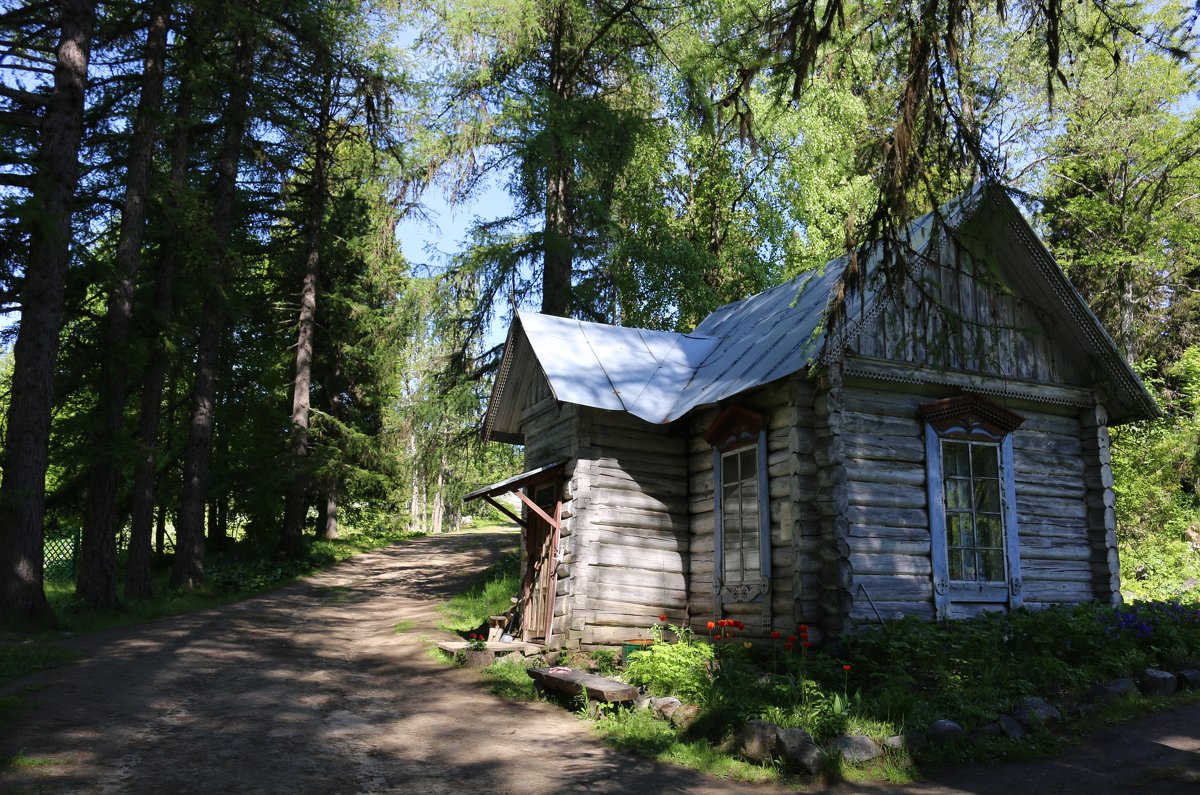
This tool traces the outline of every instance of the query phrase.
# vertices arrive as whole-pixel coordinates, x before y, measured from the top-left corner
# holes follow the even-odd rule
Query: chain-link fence
[[[56,537],[47,537],[44,542],[44,552],[45,560],[44,569],[46,579],[63,580],[70,580],[74,579],[79,542],[79,530],[67,535],[60,535]]]
[[[44,575],[46,579],[72,581],[75,577],[79,551],[80,532],[77,528],[75,531],[46,537],[44,541]],[[129,532],[127,528],[119,532],[116,539],[118,556],[122,555],[128,550]]]

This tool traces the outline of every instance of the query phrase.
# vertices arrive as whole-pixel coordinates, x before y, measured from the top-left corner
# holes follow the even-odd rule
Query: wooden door
[[[526,641],[540,640],[548,641],[547,634],[553,620],[553,600],[556,583],[555,574],[558,530],[535,512],[527,510],[526,553],[526,569],[524,573],[523,592],[527,594],[522,612],[523,622],[522,639]],[[554,482],[532,488],[534,502],[548,514],[558,520],[558,483]]]

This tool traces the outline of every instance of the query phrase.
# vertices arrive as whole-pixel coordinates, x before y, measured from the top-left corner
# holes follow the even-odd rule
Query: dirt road
[[[421,539],[355,559],[279,591],[222,608],[62,642],[81,654],[80,662],[20,680],[7,690],[35,688],[25,715],[0,738],[0,759],[18,754],[50,761],[44,766],[14,768],[0,774],[0,792],[177,793],[576,793],[776,793],[778,788],[724,782],[608,749],[562,708],[540,703],[509,703],[487,694],[477,673],[447,667],[430,659],[424,639],[439,637],[435,605],[458,591],[516,541],[514,534],[478,532]],[[1200,704],[1098,734],[1086,747],[1055,761],[941,770],[930,783],[900,789],[884,785],[833,787],[833,792],[905,792],[921,795],[960,793],[1200,793]],[[397,635],[392,629],[399,621],[412,628]]]
[[[549,704],[509,703],[486,693],[477,673],[453,669],[432,660],[422,639],[438,637],[436,606],[517,542],[514,534],[478,533],[423,538],[355,559],[279,591],[222,608],[64,642],[82,655],[80,662],[20,680],[15,686],[39,686],[24,717],[0,739],[0,758],[18,754],[51,761],[47,766],[18,768],[0,774],[0,792],[193,793],[547,793],[764,792],[762,788],[733,785],[610,750],[594,739],[574,716]],[[413,625],[409,632],[392,633],[398,621]]]

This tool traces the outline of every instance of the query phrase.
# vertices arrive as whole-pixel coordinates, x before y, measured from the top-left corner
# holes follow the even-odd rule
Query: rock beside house
[[[1143,694],[1150,696],[1165,696],[1173,694],[1178,689],[1178,681],[1175,674],[1158,669],[1145,668],[1138,677],[1138,683]]]
[[[1062,713],[1043,699],[1036,697],[1028,697],[1014,710],[1013,717],[1027,728],[1032,729],[1038,729],[1050,723],[1060,721],[1062,717]]]

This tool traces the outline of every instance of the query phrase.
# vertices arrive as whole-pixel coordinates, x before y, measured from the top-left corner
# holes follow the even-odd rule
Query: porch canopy
[[[523,527],[522,539],[524,561],[519,601],[522,617],[522,640],[528,642],[540,637],[547,647],[553,643],[554,596],[557,584],[557,568],[555,564],[558,548],[562,503],[561,481],[566,461],[560,461],[518,475],[471,492],[464,497],[464,502],[481,498]],[[513,492],[530,510],[524,519],[496,500],[497,495]],[[548,485],[553,485],[553,504],[537,505],[537,489]],[[554,513],[547,513],[546,506]]]
[[[557,531],[560,523],[557,518],[550,515],[522,490],[557,480],[562,474],[566,461],[564,460],[525,472],[471,492],[463,497],[464,504],[480,498],[516,522],[519,526],[528,529],[526,521],[494,498],[512,491],[533,512]]]

